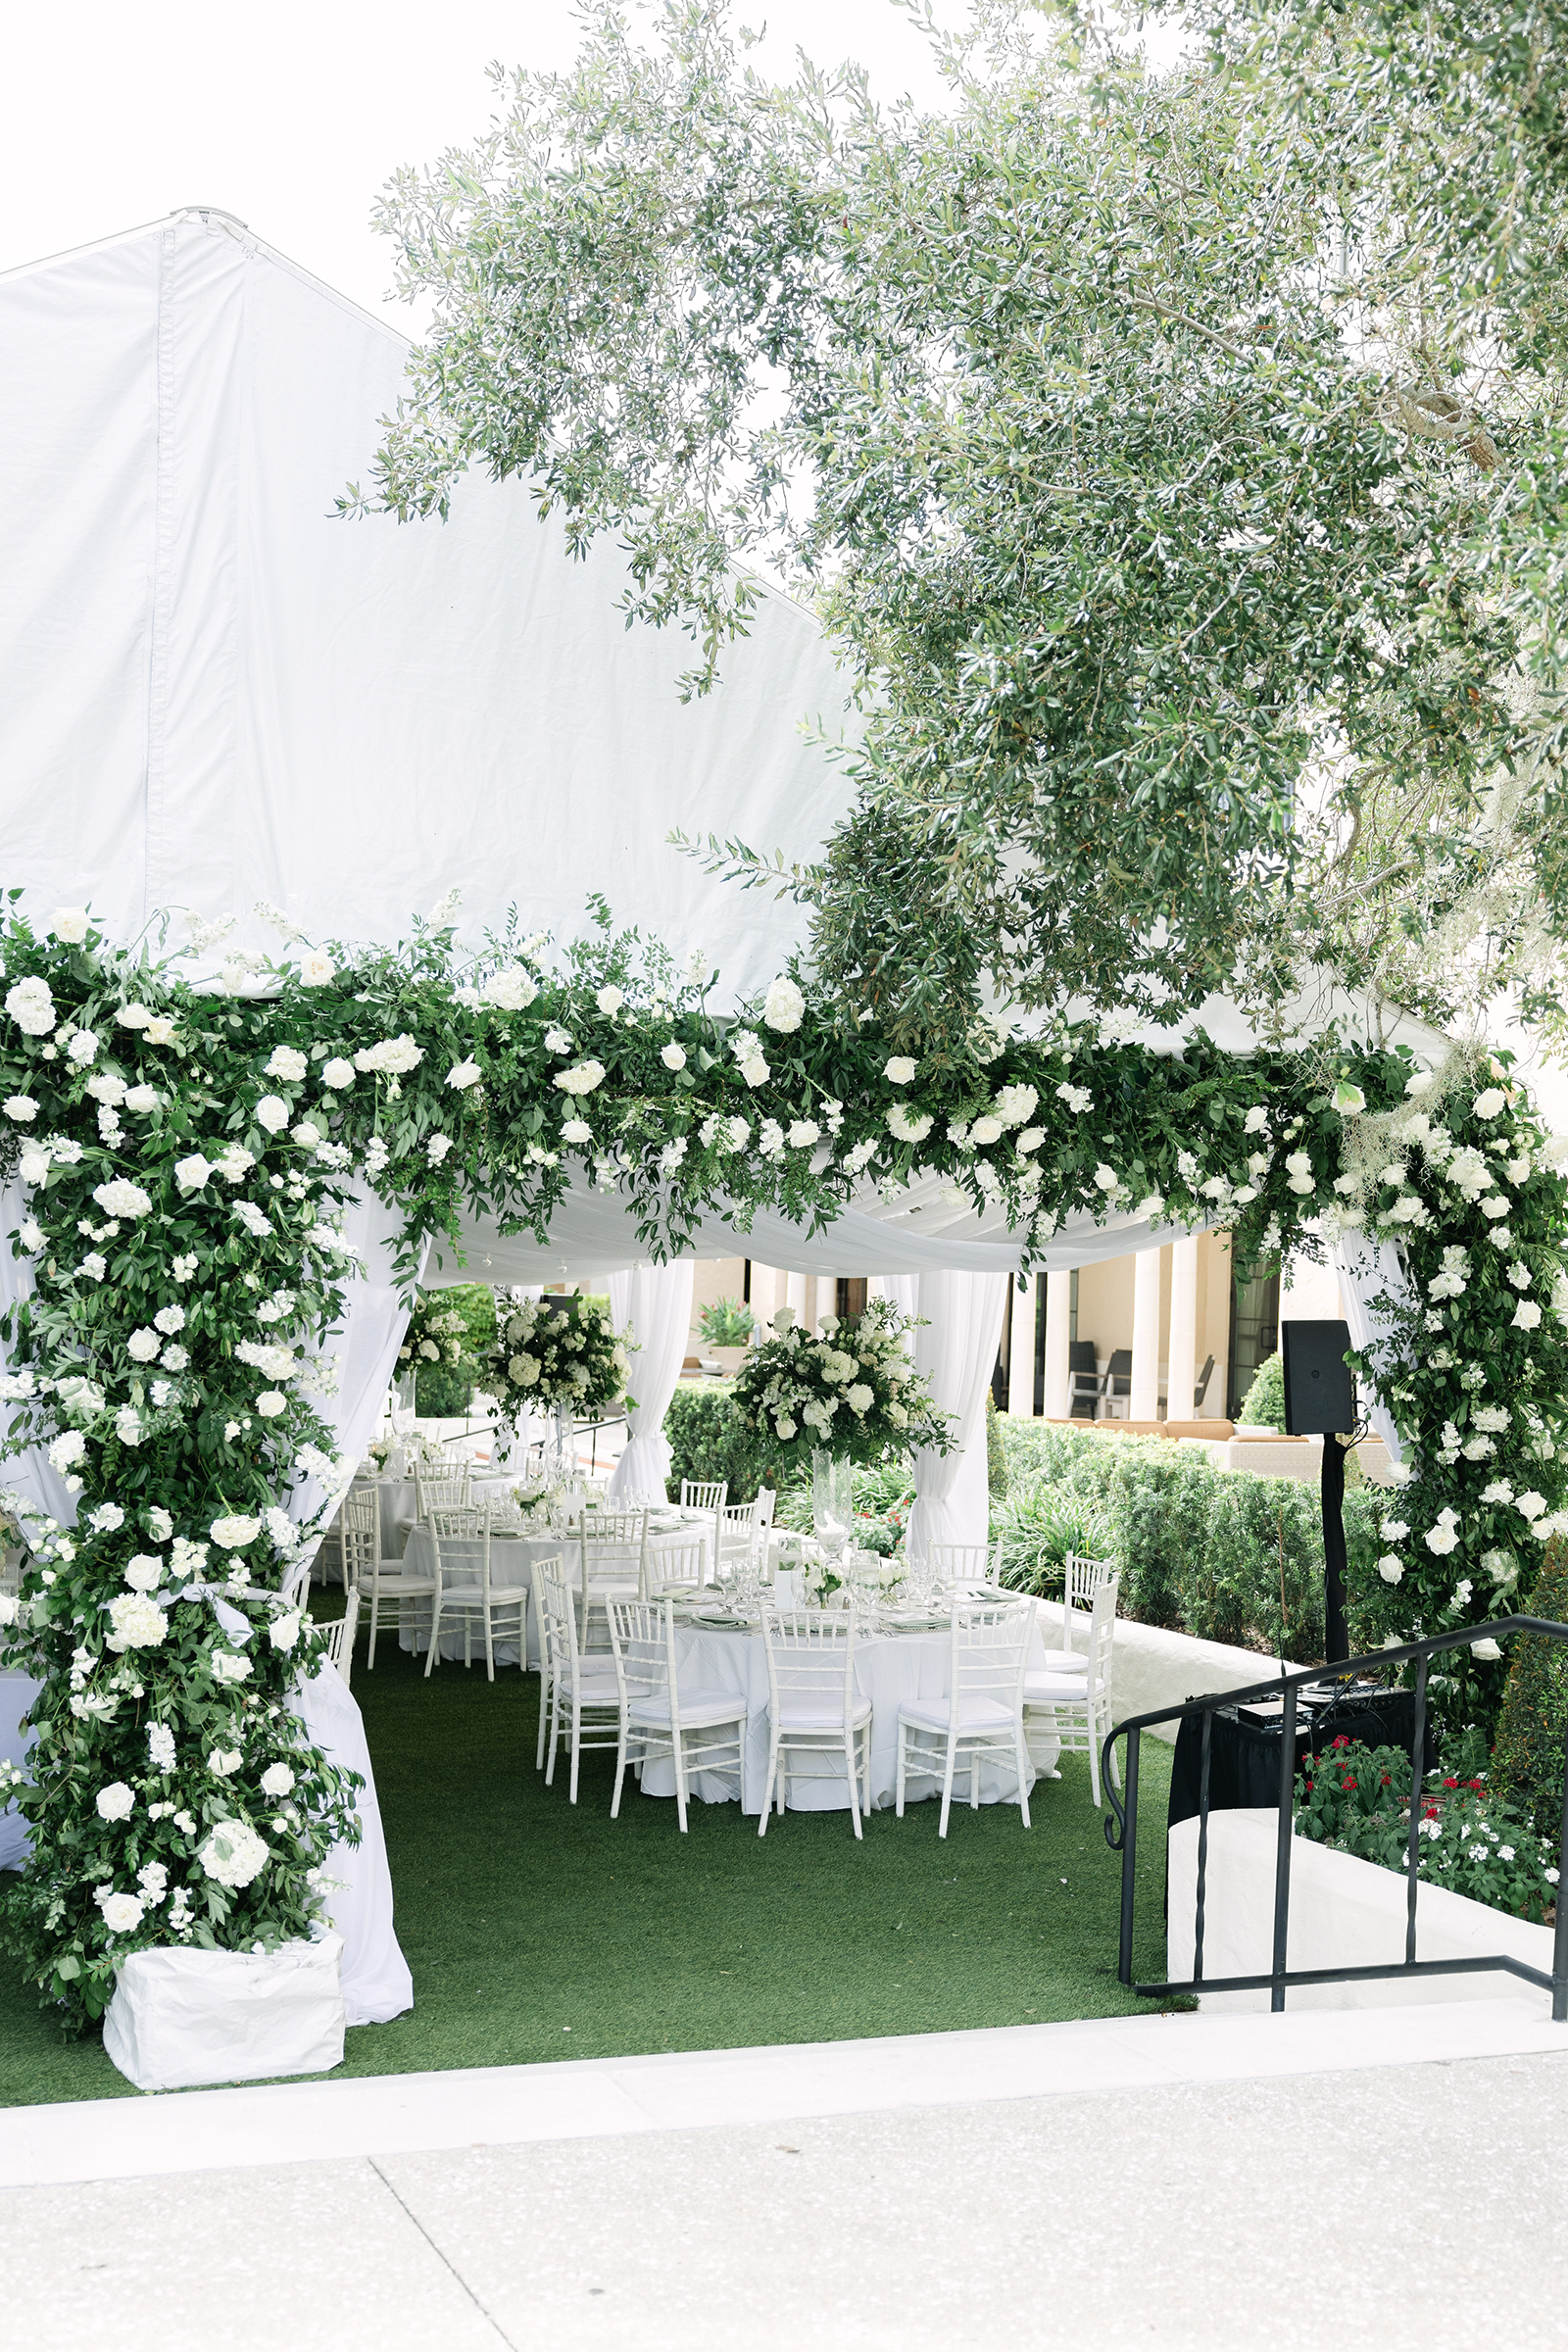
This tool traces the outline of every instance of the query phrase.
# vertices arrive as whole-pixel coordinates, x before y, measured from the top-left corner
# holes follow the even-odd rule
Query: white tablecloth
[[[690,1783],[692,1793],[709,1802],[740,1800],[743,1812],[760,1816],[767,1764],[769,1692],[764,1647],[760,1634],[682,1627],[677,1634],[677,1676],[683,1688],[733,1691],[748,1703],[740,1790],[731,1772],[698,1772]],[[855,1668],[858,1689],[872,1700],[871,1778],[873,1807],[892,1806],[896,1795],[899,1705],[909,1699],[947,1695],[951,1663],[951,1634],[945,1632],[865,1636],[857,1642]],[[850,1801],[847,1777],[827,1778],[825,1759],[818,1755],[809,1759],[814,1777],[791,1782],[785,1799],[790,1810],[848,1810]],[[988,1765],[981,1772],[981,1802],[1016,1801],[1016,1775]],[[646,1765],[642,1782],[644,1794],[673,1797],[676,1790],[673,1758]],[[910,1774],[906,1784],[906,1803],[940,1793],[940,1779]],[[968,1774],[962,1767],[955,1785],[955,1802],[968,1803]],[[1044,1669],[1044,1645],[1037,1622],[1032,1664]]]

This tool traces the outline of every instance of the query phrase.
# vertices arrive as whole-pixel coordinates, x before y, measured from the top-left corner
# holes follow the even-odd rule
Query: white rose
[[[300,969],[301,979],[307,986],[320,986],[329,983],[334,978],[334,967],[329,957],[319,950],[307,950],[300,957]]]
[[[137,1553],[128,1561],[123,1571],[126,1584],[139,1592],[148,1592],[157,1589],[164,1575],[164,1563],[160,1555]]]
[[[251,1659],[228,1651],[215,1650],[210,1657],[211,1672],[215,1681],[220,1684],[234,1684],[249,1679],[253,1671]]]
[[[255,1399],[255,1411],[264,1419],[278,1418],[287,1408],[287,1397],[277,1390],[269,1390],[261,1393]]]
[[[296,1785],[295,1775],[289,1766],[280,1761],[267,1768],[261,1777],[260,1786],[263,1792],[271,1797],[278,1798],[288,1794]]]
[[[64,944],[80,944],[85,940],[89,926],[89,917],[85,907],[62,906],[55,909],[51,922],[52,935]]]
[[[792,1034],[800,1029],[806,1007],[804,996],[796,984],[784,975],[771,982],[765,997],[762,1017],[764,1024],[780,1034]]]
[[[308,1056],[298,1049],[280,1044],[273,1051],[264,1069],[264,1075],[294,1083],[301,1081],[307,1076],[309,1067]]]
[[[259,1518],[236,1514],[218,1518],[211,1524],[210,1533],[213,1541],[225,1549],[241,1548],[253,1542],[261,1533],[262,1523]]]
[[[162,1339],[151,1327],[142,1327],[133,1332],[126,1341],[127,1351],[134,1361],[145,1363],[156,1360],[162,1347]]]
[[[1094,1181],[1097,1188],[1108,1194],[1113,1193],[1118,1189],[1119,1181],[1114,1171],[1105,1163],[1100,1163],[1096,1169]]]
[[[1485,1091],[1476,1098],[1474,1104],[1475,1115],[1482,1120],[1489,1121],[1496,1117],[1506,1105],[1507,1097],[1500,1089],[1493,1088]]]
[[[988,1146],[999,1141],[1004,1131],[1003,1121],[993,1114],[983,1114],[974,1121],[970,1131],[970,1140],[977,1146]]]
[[[664,1066],[672,1071],[679,1071],[686,1066],[687,1056],[684,1049],[676,1041],[669,1041],[662,1050],[661,1058]]]
[[[792,1122],[786,1139],[790,1147],[796,1149],[806,1149],[814,1146],[820,1138],[820,1129],[813,1120],[798,1120]]]
[[[554,1083],[560,1089],[572,1095],[581,1096],[593,1092],[602,1082],[605,1075],[604,1066],[595,1059],[589,1059],[564,1071],[557,1073]]]
[[[301,1629],[301,1612],[296,1609],[282,1613],[271,1620],[269,1626],[270,1641],[275,1650],[285,1653],[292,1651],[297,1643]]]
[[[334,1056],[323,1064],[321,1075],[323,1084],[327,1089],[335,1091],[346,1091],[354,1086],[356,1075],[353,1063],[344,1057]]]
[[[144,1030],[153,1016],[147,1006],[138,1001],[132,1001],[118,1009],[116,1016],[118,1023],[130,1030]]]
[[[478,1064],[470,1057],[456,1063],[448,1072],[446,1084],[460,1092],[481,1083],[482,1073]]]
[[[44,1184],[47,1180],[53,1163],[49,1147],[44,1143],[32,1143],[21,1151],[20,1173],[24,1183],[34,1186]]]
[[[1528,1331],[1538,1328],[1542,1319],[1542,1309],[1538,1303],[1521,1298],[1517,1303],[1512,1320],[1512,1327]]]
[[[134,1809],[135,1799],[132,1789],[123,1782],[115,1782],[100,1789],[95,1799],[96,1809],[100,1817],[106,1821],[113,1822],[126,1819]]]
[[[113,1934],[131,1934],[140,1926],[144,1912],[143,1902],[139,1898],[124,1892],[113,1892],[99,1898],[100,1907],[106,1928]]]
[[[917,1063],[914,1058],[907,1056],[891,1056],[885,1064],[883,1075],[889,1082],[902,1085],[910,1083],[915,1079]]]
[[[86,1028],[77,1030],[71,1039],[67,1049],[68,1058],[76,1067],[86,1067],[95,1057],[100,1042],[95,1032]]]
[[[36,1116],[39,1105],[32,1098],[15,1094],[4,1102],[3,1108],[6,1115],[19,1123],[30,1123]]]
[[[206,1184],[212,1173],[212,1165],[203,1153],[195,1152],[175,1161],[173,1171],[179,1191],[186,1194],[199,1190]]]
[[[269,1133],[277,1134],[288,1125],[291,1114],[289,1105],[279,1097],[270,1094],[260,1099],[255,1106],[255,1118]]]
[[[123,1098],[124,1107],[139,1115],[149,1114],[158,1108],[161,1099],[156,1089],[148,1084],[139,1084],[125,1091]]]
[[[1403,1573],[1403,1562],[1397,1554],[1389,1553],[1379,1558],[1376,1564],[1379,1575],[1387,1583],[1393,1585],[1399,1582]]]
[[[564,1142],[574,1145],[584,1145],[592,1142],[592,1128],[587,1122],[579,1118],[571,1118],[564,1122],[561,1131]]]

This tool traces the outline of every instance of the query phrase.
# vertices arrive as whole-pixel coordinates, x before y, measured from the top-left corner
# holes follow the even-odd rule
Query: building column
[[[1067,1419],[1070,1407],[1069,1352],[1071,1301],[1071,1272],[1067,1270],[1046,1274],[1046,1315],[1043,1405],[1046,1418]]]
[[[784,1275],[784,1293],[779,1301],[780,1305],[787,1305],[793,1311],[797,1324],[804,1326],[807,1320],[807,1288],[808,1278],[803,1274],[791,1272]]]
[[[1010,1338],[1008,1363],[1008,1413],[1014,1417],[1034,1417],[1035,1345],[1038,1277],[1031,1276],[1022,1291],[1013,1283],[1010,1294]]]
[[[1172,1244],[1172,1277],[1167,1386],[1167,1419],[1179,1421],[1191,1420],[1195,1413],[1193,1399],[1197,1375],[1198,1238],[1195,1234]]]
[[[1131,1382],[1128,1411],[1130,1420],[1152,1422],[1157,1418],[1158,1369],[1159,1364],[1161,1250],[1156,1247],[1136,1252]]]

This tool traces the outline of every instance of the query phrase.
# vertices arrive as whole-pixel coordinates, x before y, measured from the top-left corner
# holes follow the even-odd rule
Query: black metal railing
[[[1122,1855],[1119,1980],[1132,1986],[1140,1734],[1151,1725],[1201,1716],[1194,1973],[1189,1981],[1135,1984],[1139,1995],[1158,1996],[1270,1988],[1272,2011],[1283,2011],[1290,1986],[1502,1971],[1551,1993],[1553,2021],[1568,2022],[1568,1744],[1565,1740],[1564,1782],[1552,1969],[1549,1975],[1507,1954],[1420,1961],[1415,1954],[1429,1659],[1484,1639],[1529,1632],[1568,1642],[1568,1625],[1520,1614],[1396,1647],[1328,1668],[1313,1668],[1132,1717],[1117,1726],[1102,1742],[1102,1780],[1112,1810],[1103,1823],[1107,1844]],[[1352,1681],[1411,1660],[1416,1664],[1404,1961],[1304,1970],[1288,1968],[1288,1951],[1298,1692],[1304,1687]],[[1276,1698],[1282,1701],[1281,1740],[1271,1968],[1264,1974],[1206,1978],[1203,1970],[1211,1730],[1214,1711]],[[1114,1744],[1123,1738],[1127,1743],[1123,1792],[1117,1796],[1109,1774]]]

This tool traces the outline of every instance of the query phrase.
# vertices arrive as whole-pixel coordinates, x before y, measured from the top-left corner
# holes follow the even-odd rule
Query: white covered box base
[[[179,1946],[147,1949],[130,1955],[117,1971],[117,1987],[103,2021],[105,2049],[119,2070],[141,2089],[163,2089],[321,2073],[342,2062],[346,2017],[340,1982],[342,1938],[333,1932],[314,1941],[298,1939],[270,1954],[237,1953]]]
[[[1406,1880],[1401,1874],[1297,1836],[1292,1842],[1287,1966],[1302,1970],[1403,1962],[1405,1946]],[[1248,1808],[1210,1813],[1205,1885],[1204,1977],[1265,1973],[1271,1967],[1277,1821],[1275,1810]],[[1550,1974],[1554,1933],[1440,1886],[1422,1883],[1417,1899],[1417,1958],[1429,1960],[1506,1955]],[[1548,1998],[1505,1971],[1490,1971],[1287,1988],[1286,2007],[1343,2009],[1507,1998]],[[1193,1974],[1198,1818],[1179,1823],[1169,1834],[1168,1974],[1172,1983],[1188,1982]],[[1266,1988],[1200,1995],[1202,2012],[1268,2011],[1271,1993]]]

